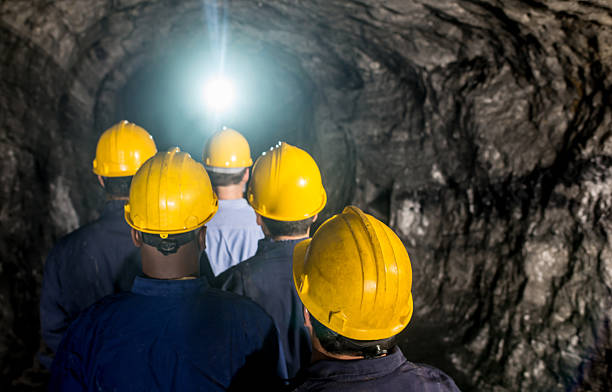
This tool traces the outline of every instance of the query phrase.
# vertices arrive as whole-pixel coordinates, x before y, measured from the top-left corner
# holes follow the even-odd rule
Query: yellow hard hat
[[[125,207],[125,219],[130,226],[139,231],[147,233],[159,234],[164,239],[170,234],[176,234],[192,231],[202,226],[212,218],[218,209],[218,202],[217,197],[213,190],[206,170],[188,154],[176,147],[164,152],[160,152],[144,164],[133,177],[130,189],[129,200]]]
[[[224,168],[242,168],[251,166],[253,162],[251,157],[249,145],[243,135],[233,129],[225,128],[210,137],[203,151],[203,161],[206,166]]]
[[[96,156],[93,162],[93,172],[98,175],[106,177],[117,177],[130,176],[134,175],[141,165],[148,159],[157,153],[157,149],[154,141],[151,135],[144,129],[134,124],[127,121],[123,121],[116,124],[104,132],[99,139],[96,150]]]
[[[313,159],[306,151],[283,142],[276,145],[257,159],[253,168],[252,178],[247,191],[247,200],[257,213],[264,217],[281,221],[297,221],[312,217],[323,209],[327,200],[326,192],[323,187],[319,168]]]
[[[395,233],[383,223],[353,206],[349,206],[341,213],[330,218],[319,227],[312,239],[304,240],[295,246],[293,260],[293,278],[299,297],[312,316],[326,327],[345,337],[358,340],[376,340],[389,338],[401,332],[410,321],[413,310],[413,302],[411,293],[412,277],[411,263],[404,245]]]

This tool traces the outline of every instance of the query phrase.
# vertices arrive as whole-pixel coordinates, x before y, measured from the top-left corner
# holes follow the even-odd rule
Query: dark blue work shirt
[[[289,376],[294,377],[301,367],[309,364],[311,355],[311,348],[308,330],[304,327],[303,307],[294,287],[292,273],[292,261],[294,245],[303,240],[275,241],[268,238],[259,240],[256,255],[228,269],[216,278],[215,286],[250,298],[263,307],[266,312],[274,319],[278,327]]]
[[[400,349],[396,347],[389,355],[372,359],[350,360],[324,360],[316,362],[300,373],[298,379],[304,381],[293,391],[336,391],[340,392],[373,391],[393,392],[397,391],[408,392],[459,392],[458,388],[450,377],[440,370],[427,365],[417,364],[407,361]]]
[[[53,247],[46,260],[41,292],[40,311],[42,336],[47,346],[55,352],[63,335],[72,320],[76,318],[80,312],[98,300],[107,295],[130,289],[134,278],[141,270],[139,254],[131,239],[130,228],[124,220],[124,200],[114,200],[107,202],[99,219],[78,229],[64,237]],[[50,365],[51,358],[41,358],[42,364]]]
[[[131,292],[120,293],[104,298],[86,310],[71,324],[56,354],[52,367],[50,391],[214,391],[251,389],[255,386],[263,386],[265,391],[276,388],[280,379],[286,375],[279,367],[280,352],[277,333],[273,320],[257,305],[249,299],[208,287],[203,279],[177,280],[159,280],[137,277]]]

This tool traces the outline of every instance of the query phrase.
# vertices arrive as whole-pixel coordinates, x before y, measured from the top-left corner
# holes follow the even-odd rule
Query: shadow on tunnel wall
[[[39,346],[38,295],[44,258],[55,239],[94,218],[103,198],[89,170],[99,132],[126,116],[150,129],[162,146],[177,143],[199,159],[204,138],[217,124],[198,111],[191,112],[180,89],[189,83],[174,81],[176,67],[189,63],[197,70],[201,53],[209,51],[211,10],[224,3],[229,28],[227,47],[235,50],[236,73],[258,72],[245,89],[265,96],[228,123],[250,137],[255,155],[281,138],[305,147],[319,163],[330,199],[321,221],[351,202],[390,224],[402,238],[413,261],[415,314],[400,343],[408,358],[438,366],[456,379],[462,390],[524,391],[539,390],[598,391],[611,390],[612,248],[612,143],[611,124],[612,10],[608,2],[514,1],[415,1],[305,2],[97,1],[84,5],[52,1],[39,6],[8,0],[0,3],[0,196],[1,250],[0,301],[0,389],[43,389],[44,379],[32,358]]]

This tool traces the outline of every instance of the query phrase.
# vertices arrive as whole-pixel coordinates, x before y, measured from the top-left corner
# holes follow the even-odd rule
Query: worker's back
[[[101,298],[119,291],[129,290],[134,278],[139,272],[137,249],[131,241],[130,230],[123,217],[123,209],[124,201],[116,200],[107,203],[100,219],[82,227],[63,238],[54,246],[46,261],[40,301],[41,324],[43,339],[52,350],[56,351],[63,335],[71,322],[77,317],[80,312]]]
[[[241,386],[274,384],[278,378],[279,349],[277,334],[272,320],[261,308],[246,298],[208,288],[203,279],[193,279],[178,281],[167,281],[138,277],[131,292],[119,294],[105,298],[81,314],[68,330],[66,339],[62,342],[53,365],[50,390],[173,390],[223,390]]]
[[[257,253],[252,257],[229,269],[217,277],[215,281],[215,286],[227,291],[239,294],[250,298],[262,307],[274,320],[277,325],[289,376],[294,377],[301,367],[309,363],[311,355],[310,342],[307,330],[304,325],[302,305],[292,283],[292,257],[294,245],[301,240],[275,241],[267,238],[260,240]]]
[[[124,205],[127,198],[132,177],[143,163],[158,151],[151,136],[147,131],[133,123],[122,121],[109,128],[100,136],[96,148],[96,155],[93,161],[93,171],[104,190],[108,199],[100,218],[76,230],[63,238],[54,246],[46,260],[41,292],[40,309],[42,337],[50,351],[56,351],[62,337],[69,325],[80,312],[96,301],[109,294],[130,289],[133,279],[141,270],[140,261],[130,237],[130,229],[124,218]],[[51,358],[45,351],[40,359],[44,366],[50,366]]]

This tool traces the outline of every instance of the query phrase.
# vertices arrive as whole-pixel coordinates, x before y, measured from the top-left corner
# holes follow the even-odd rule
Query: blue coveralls
[[[311,346],[308,330],[304,327],[303,307],[294,287],[292,273],[292,261],[294,245],[303,240],[276,241],[266,238],[259,241],[257,252],[253,257],[232,267],[217,277],[214,285],[224,290],[247,296],[263,307],[277,324],[287,366],[289,377],[294,377],[300,368],[309,364],[311,355]]]
[[[234,200],[219,200],[219,208],[214,217],[207,223],[206,240],[206,251],[214,276],[218,275],[230,267],[254,255],[257,249],[258,241],[264,237],[262,229],[256,222],[256,216],[254,211],[243,198]]]
[[[249,299],[208,287],[204,279],[176,280],[159,280],[137,277],[131,291],[108,296],[84,311],[70,326],[59,348],[52,366],[50,391],[221,391],[230,388],[249,390],[260,386],[265,390],[274,390],[286,372],[279,365],[280,352],[277,333],[272,319],[257,305]]]
[[[300,374],[298,379],[304,381],[293,391],[330,391],[339,392],[376,391],[393,392],[397,391],[408,392],[459,392],[458,388],[450,377],[439,369],[425,365],[412,363],[407,361],[400,349],[396,347],[389,355],[377,358],[356,360],[322,360],[311,365]]]
[[[45,265],[41,293],[40,310],[42,337],[48,347],[56,351],[63,335],[72,320],[76,318],[80,312],[104,296],[121,291],[129,290],[135,276],[141,272],[139,253],[131,240],[130,229],[124,218],[124,201],[114,200],[107,202],[99,219],[78,229],[59,240],[48,255]],[[52,358],[41,357],[41,362],[48,367]]]

